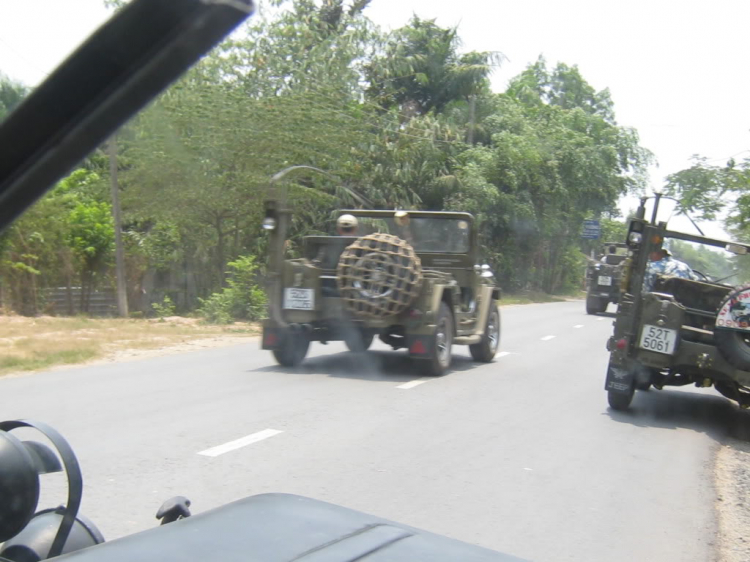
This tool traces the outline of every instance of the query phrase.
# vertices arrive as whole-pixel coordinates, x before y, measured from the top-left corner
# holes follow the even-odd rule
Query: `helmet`
[[[350,214],[345,214],[338,217],[337,222],[337,228],[343,230],[354,230],[357,228],[358,224],[357,218]]]
[[[408,225],[410,221],[410,217],[406,211],[401,210],[396,212],[394,216],[394,221],[400,226],[404,227]]]

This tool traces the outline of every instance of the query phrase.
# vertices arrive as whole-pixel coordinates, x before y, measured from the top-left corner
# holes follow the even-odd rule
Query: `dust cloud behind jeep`
[[[622,294],[614,325],[614,332],[606,344],[610,355],[605,385],[610,406],[616,410],[628,409],[636,390],[661,389],[667,386],[695,385],[700,388],[712,387],[744,408],[750,406],[750,290],[713,280],[697,272],[689,278],[672,275],[655,275],[652,287],[645,287],[650,254],[658,256],[666,241],[679,240],[724,250],[740,256],[750,253],[750,246],[669,230],[665,222],[656,223],[659,198],[657,194],[653,215],[650,221],[645,220],[645,197],[629,225],[627,239],[630,255],[623,265]]]
[[[500,336],[500,316],[496,302],[501,295],[489,266],[479,264],[476,228],[473,216],[467,213],[381,210],[342,210],[338,214],[352,215],[357,221],[356,235],[308,236],[303,239],[303,258],[284,260],[283,240],[290,213],[274,199],[266,203],[266,224],[271,233],[269,317],[263,324],[262,348],[272,351],[280,365],[295,366],[303,360],[311,342],[344,341],[351,351],[366,351],[376,336],[394,349],[406,349],[428,375],[442,375],[450,366],[453,345],[468,345],[473,359],[484,362],[491,362],[498,348]]]

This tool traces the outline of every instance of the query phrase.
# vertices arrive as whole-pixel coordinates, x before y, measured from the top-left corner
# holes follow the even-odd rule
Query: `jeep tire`
[[[726,361],[738,369],[745,371],[750,371],[750,333],[746,332],[727,329],[720,329],[718,328],[714,330],[714,338],[718,349]]]
[[[726,361],[733,366],[743,371],[750,371],[750,331],[724,328],[716,326],[714,330],[714,340],[719,351]],[[750,285],[736,289],[726,297],[719,307],[719,311],[723,310],[735,299],[750,289]],[[744,318],[739,318],[738,321],[744,320]]]
[[[440,376],[446,373],[450,366],[452,358],[452,348],[454,329],[453,317],[450,309],[445,302],[441,302],[436,319],[436,324],[434,333],[432,336],[433,340],[429,348],[429,357],[422,361],[425,373],[429,376]]]
[[[634,396],[635,386],[631,385],[629,392],[621,392],[610,390],[608,390],[608,401],[610,408],[616,411],[627,411]]]
[[[294,367],[299,365],[304,359],[307,353],[309,347],[310,341],[306,334],[287,331],[283,336],[281,344],[277,349],[272,350],[273,355],[279,364],[286,367]]]
[[[488,314],[481,340],[479,343],[470,345],[469,349],[473,359],[480,362],[491,362],[496,354],[499,344],[501,331],[500,314],[498,308],[492,304]]]
[[[367,351],[370,347],[374,338],[374,334],[366,334],[358,329],[352,329],[347,334],[344,340],[347,347],[350,351],[357,353]]]
[[[605,312],[609,303],[606,299],[599,298],[597,297],[587,296],[586,301],[586,312],[591,315],[600,313]]]

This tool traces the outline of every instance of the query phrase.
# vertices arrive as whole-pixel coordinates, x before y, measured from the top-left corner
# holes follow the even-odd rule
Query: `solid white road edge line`
[[[549,336],[542,337],[541,340],[543,341],[547,341],[552,339],[556,337],[555,335],[547,335]]]
[[[280,430],[266,429],[238,439],[207,449],[198,453],[200,455],[211,457],[216,457],[220,455],[243,447],[271,437],[284,432]]]

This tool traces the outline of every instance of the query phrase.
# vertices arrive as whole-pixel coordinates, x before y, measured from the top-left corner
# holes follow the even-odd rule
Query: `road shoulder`
[[[723,562],[747,562],[750,558],[750,443],[734,439],[728,439],[718,451],[715,465],[716,499],[716,509],[719,529],[718,544],[718,561]]]

